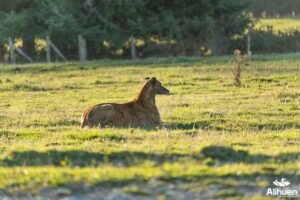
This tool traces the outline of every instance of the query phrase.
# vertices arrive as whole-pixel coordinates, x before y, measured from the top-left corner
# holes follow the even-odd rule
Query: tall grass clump
[[[247,55],[242,55],[240,50],[235,50],[234,53],[237,64],[237,67],[235,68],[234,75],[234,84],[236,87],[240,87],[242,86],[241,77],[241,66],[244,65],[248,65],[247,60]]]

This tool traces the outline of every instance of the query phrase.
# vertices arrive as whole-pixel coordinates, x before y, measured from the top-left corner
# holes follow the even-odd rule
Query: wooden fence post
[[[15,50],[26,59],[30,62],[34,62],[32,58],[26,54],[23,50],[17,47],[16,47],[11,38],[10,36],[9,39],[8,38],[10,52],[11,60],[11,61],[14,65],[16,62]]]
[[[251,52],[251,39],[250,32],[248,32],[247,37],[247,54],[250,54]]]
[[[4,62],[4,55],[3,57],[4,51],[4,47],[2,43],[0,43],[0,63]]]
[[[20,54],[26,59],[30,62],[32,62],[30,63],[34,62],[32,58],[26,54],[23,50],[17,47],[13,44],[14,47],[16,51]]]
[[[79,61],[86,61],[87,59],[87,51],[86,42],[85,38],[84,38],[80,35],[78,35],[78,39],[79,51]]]
[[[16,58],[15,53],[14,49],[15,51],[14,47],[11,37],[8,38],[9,47],[10,55],[11,63],[14,64],[16,63]]]
[[[131,57],[132,59],[136,59],[137,58],[136,51],[136,41],[134,37],[135,36],[131,36],[129,40],[131,49]]]
[[[51,51],[50,42],[50,38],[48,34],[46,36],[46,57],[47,63],[50,63],[51,61]]]
[[[51,40],[49,36],[48,35],[47,42],[49,45],[56,53],[63,61],[67,61],[66,57],[62,54],[62,53],[55,45]]]

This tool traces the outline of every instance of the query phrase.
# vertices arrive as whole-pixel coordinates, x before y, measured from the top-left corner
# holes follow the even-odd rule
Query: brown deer
[[[114,103],[107,103],[97,104],[89,107],[83,114],[81,122],[81,127],[87,126],[91,128],[92,127],[99,127],[101,128],[109,126],[113,127],[124,126],[161,126],[161,120],[160,116],[155,100],[155,96],[158,94],[169,94],[169,90],[162,86],[162,84],[154,77],[150,78],[147,78],[142,88],[135,99],[127,103],[120,104]]]

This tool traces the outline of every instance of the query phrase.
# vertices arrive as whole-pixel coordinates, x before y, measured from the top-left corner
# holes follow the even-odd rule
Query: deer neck
[[[137,103],[143,106],[148,108],[152,108],[155,107],[156,109],[155,95],[154,91],[153,91],[146,87],[143,87],[138,95],[136,99]]]

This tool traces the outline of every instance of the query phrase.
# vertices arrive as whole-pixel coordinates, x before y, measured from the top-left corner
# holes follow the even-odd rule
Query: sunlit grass
[[[260,19],[256,25],[255,29],[256,28],[258,29],[260,28],[265,29],[269,26],[272,26],[274,31],[280,31],[284,32],[289,30],[294,29],[300,30],[300,19]]]
[[[82,63],[66,63],[5,66],[0,66],[0,190],[13,194],[17,191],[36,193],[45,188],[70,187],[72,192],[84,191],[83,187],[121,187],[124,193],[149,195],[153,192],[142,187],[154,180],[160,180],[160,184],[167,185],[180,183],[177,187],[187,191],[208,192],[214,184],[219,188],[211,197],[222,198],[230,196],[239,197],[244,195],[245,188],[249,188],[249,197],[263,196],[263,191],[274,179],[282,176],[299,180],[300,96],[300,63],[299,54],[251,57],[250,66],[242,67],[241,79],[244,87],[236,88],[234,84],[234,58],[229,56],[224,57],[198,58],[152,58],[135,61],[126,60],[118,61],[107,60]],[[125,102],[131,100],[139,90],[145,77],[156,76],[172,93],[167,96],[157,96],[157,104],[166,127],[161,129],[126,128],[88,129],[80,129],[79,124],[81,115],[85,108],[92,104],[103,102]]]

